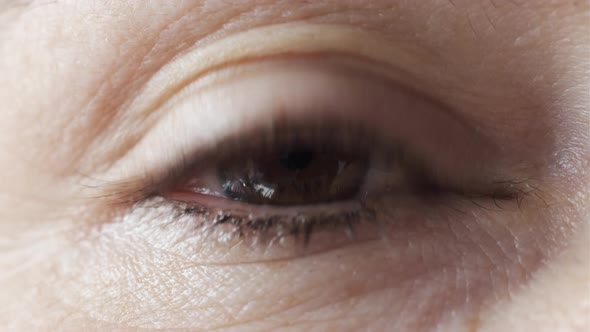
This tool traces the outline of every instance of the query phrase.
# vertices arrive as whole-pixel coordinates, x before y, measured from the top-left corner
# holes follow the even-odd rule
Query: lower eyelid
[[[177,240],[162,235],[166,242],[161,245],[168,246],[174,243],[185,245],[191,256],[201,251],[209,252],[209,256],[199,258],[213,264],[230,264],[234,259],[241,262],[292,258],[317,252],[323,252],[332,248],[378,238],[377,226],[374,212],[354,202],[339,204],[339,208],[334,210],[318,208],[316,213],[309,212],[302,218],[297,218],[296,214],[289,216],[283,211],[279,214],[272,214],[269,210],[258,215],[253,211],[250,215],[238,212],[188,203],[181,201],[173,201],[168,198],[154,197],[137,204],[118,224],[124,224],[128,227],[150,228],[157,227],[161,233],[171,233]],[[236,246],[240,248],[237,255],[227,255],[227,251]]]
[[[296,235],[275,227],[279,222],[275,221],[274,226],[261,231],[266,226],[244,227],[230,221],[215,224],[215,218],[221,216],[220,209],[209,210],[205,207],[198,207],[182,201],[174,202],[162,197],[153,197],[137,204],[117,222],[104,226],[104,232],[113,227],[118,233],[123,229],[158,248],[162,248],[203,265],[244,264],[286,259],[296,259],[337,249],[375,241],[396,241],[391,244],[399,248],[410,240],[414,241],[440,232],[439,237],[449,236],[451,242],[453,234],[447,234],[450,220],[462,219],[473,214],[467,212],[475,209],[489,214],[494,203],[484,205],[469,203],[467,199],[455,199],[451,201],[429,201],[416,198],[391,196],[380,198],[364,206],[350,204],[347,211],[358,214],[347,221],[342,213],[331,214],[332,220],[323,219],[313,226],[324,224],[310,230],[301,227]],[[286,222],[292,222],[291,218],[282,220]],[[478,228],[477,221],[471,227]]]

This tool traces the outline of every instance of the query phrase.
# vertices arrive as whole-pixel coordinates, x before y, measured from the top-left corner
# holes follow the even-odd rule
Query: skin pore
[[[452,331],[564,330],[582,331],[590,327],[590,180],[588,175],[590,156],[590,2],[567,0],[519,1],[494,0],[362,1],[224,1],[218,0],[0,1],[0,279],[0,325],[15,331],[141,330],[306,331],[380,331],[429,330]],[[523,195],[508,201],[461,199],[425,206],[408,199],[393,200],[403,208],[388,210],[392,200],[375,202],[380,226],[360,225],[355,239],[326,232],[314,234],[307,248],[288,242],[280,249],[235,242],[229,247],[200,236],[193,217],[172,218],[174,208],[129,210],[138,200],[133,178],[173,163],[178,156],[166,151],[187,150],[271,117],[283,106],[292,117],[298,101],[307,98],[321,105],[340,103],[346,117],[375,118],[345,105],[366,105],[377,89],[351,88],[371,85],[375,75],[418,94],[452,115],[424,106],[424,111],[395,110],[379,115],[380,125],[424,152],[439,169],[448,169],[451,177],[508,179]],[[127,199],[113,204],[111,183],[117,183],[116,194]],[[473,130],[459,131],[455,119]],[[313,116],[302,105],[301,118]],[[186,104],[201,106],[198,115]],[[485,150],[478,139],[496,148]]]

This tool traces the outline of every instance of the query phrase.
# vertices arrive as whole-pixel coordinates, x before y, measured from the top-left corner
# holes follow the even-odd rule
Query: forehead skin
[[[540,163],[550,165],[556,174],[551,189],[578,207],[577,214],[582,216],[577,235],[568,241],[568,248],[552,260],[522,292],[514,293],[510,301],[500,302],[472,323],[483,330],[540,329],[557,330],[564,320],[578,325],[587,323],[587,298],[581,290],[588,289],[588,217],[589,104],[590,1],[514,0],[341,1],[337,0],[305,1],[223,1],[167,0],[117,1],[88,0],[36,1],[0,0],[0,131],[0,181],[3,185],[0,201],[0,234],[16,234],[28,228],[50,229],[59,217],[54,217],[55,202],[68,200],[76,190],[68,179],[78,173],[95,172],[97,163],[109,163],[113,147],[103,143],[124,124],[132,123],[139,134],[149,114],[128,112],[129,99],[141,93],[145,84],[172,59],[245,30],[288,23],[306,22],[324,26],[346,27],[374,37],[396,51],[386,60],[403,69],[407,84],[441,99],[492,135],[500,133],[496,138],[523,156],[539,155]],[[59,322],[80,320],[82,326],[95,326],[61,308],[53,308],[49,319]],[[31,275],[6,288],[3,296],[19,298]],[[35,306],[22,305],[42,322],[52,302]],[[86,153],[90,147],[96,150],[90,161]],[[41,198],[30,204],[25,200],[31,196]],[[7,316],[0,311],[0,324]],[[114,328],[104,322],[103,329]]]

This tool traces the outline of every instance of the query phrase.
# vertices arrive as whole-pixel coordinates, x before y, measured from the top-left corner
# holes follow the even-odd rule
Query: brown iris
[[[225,194],[232,199],[252,204],[285,205],[306,205],[350,199],[359,192],[367,171],[367,161],[364,157],[335,152],[317,151],[312,148],[302,147],[295,147],[282,149],[278,151],[245,160],[244,163],[234,163],[221,167],[218,174],[220,182]]]

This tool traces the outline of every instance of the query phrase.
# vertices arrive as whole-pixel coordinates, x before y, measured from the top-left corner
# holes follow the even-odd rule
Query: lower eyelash
[[[350,239],[354,238],[356,225],[365,222],[376,222],[376,211],[364,206],[344,211],[328,212],[324,211],[306,214],[299,213],[290,215],[272,214],[257,216],[251,214],[238,213],[217,208],[213,208],[177,201],[172,201],[164,197],[156,197],[139,202],[137,206],[144,208],[159,208],[165,205],[171,207],[173,217],[170,222],[187,218],[195,221],[195,226],[211,231],[215,231],[222,238],[253,238],[262,239],[266,242],[280,241],[291,236],[301,241],[304,246],[308,245],[314,232],[325,230],[342,230]]]

